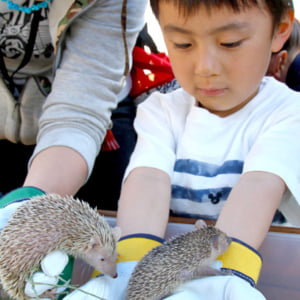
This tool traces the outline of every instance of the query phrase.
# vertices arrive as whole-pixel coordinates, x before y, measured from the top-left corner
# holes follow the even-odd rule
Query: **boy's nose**
[[[208,77],[216,75],[219,73],[219,69],[217,59],[213,53],[214,52],[208,51],[210,50],[207,50],[203,51],[199,51],[197,57],[196,56],[195,70],[195,74],[202,77]]]

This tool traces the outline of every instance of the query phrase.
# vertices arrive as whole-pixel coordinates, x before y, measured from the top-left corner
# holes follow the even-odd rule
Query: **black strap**
[[[26,47],[24,56],[20,64],[17,69],[13,72],[11,76],[9,76],[7,69],[4,62],[4,59],[2,51],[0,51],[0,68],[3,78],[7,81],[9,89],[14,96],[17,91],[17,89],[15,84],[13,80],[14,75],[21,69],[30,61],[33,51],[37,34],[41,14],[41,10],[36,10],[38,11],[34,11],[33,16],[29,38]]]
[[[137,39],[136,44],[136,46],[138,46],[143,49],[147,46],[150,48],[151,52],[155,54],[159,53],[159,51],[154,41],[148,31],[148,28],[147,23],[146,23],[143,28],[140,32]]]
[[[9,75],[6,67],[4,61],[3,55],[1,49],[0,51],[0,69],[4,80],[7,82],[9,90],[13,93],[14,91],[14,83],[12,79]]]

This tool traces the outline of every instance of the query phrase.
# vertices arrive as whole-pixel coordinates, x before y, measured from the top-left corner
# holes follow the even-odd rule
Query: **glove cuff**
[[[222,269],[230,270],[236,275],[246,280],[254,287],[257,283],[259,276],[262,264],[262,258],[260,254],[254,249],[248,245],[237,239],[232,238],[232,242],[226,252],[221,255],[218,259],[222,261]]]
[[[135,234],[131,235],[125,236],[119,240],[117,250],[120,254],[118,258],[117,263],[121,262],[134,261],[140,261],[144,255],[148,253],[152,249],[157,246],[158,246],[164,242],[164,239],[153,235],[145,234]]]
[[[28,199],[32,197],[45,194],[46,193],[37,188],[29,186],[24,187],[18,188],[8,193],[2,197],[1,196],[0,203],[0,208],[3,208],[9,204],[10,204],[14,202],[24,201],[22,200]]]

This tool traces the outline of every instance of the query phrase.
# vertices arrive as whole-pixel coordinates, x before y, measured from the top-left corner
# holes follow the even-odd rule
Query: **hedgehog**
[[[127,300],[155,300],[164,298],[168,296],[181,284],[187,281],[205,276],[222,274],[226,273],[211,267],[212,263],[227,249],[232,240],[223,232],[213,226],[203,226],[203,223],[197,222],[195,230],[174,237],[149,251],[136,266],[129,280],[126,295]]]
[[[4,289],[13,298],[19,300],[30,299],[24,292],[26,281],[40,265],[43,258],[50,253],[60,250],[76,258],[80,258],[99,271],[112,277],[116,277],[117,242],[121,234],[119,227],[111,228],[104,218],[97,212],[96,208],[92,209],[88,203],[74,198],[70,196],[62,197],[56,194],[45,194],[45,195],[33,197],[30,201],[27,201],[16,209],[3,229],[0,234],[0,281]]]

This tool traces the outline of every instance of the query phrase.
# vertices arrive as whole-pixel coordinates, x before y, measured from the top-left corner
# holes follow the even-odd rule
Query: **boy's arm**
[[[217,227],[225,232],[230,236],[234,237],[248,244],[257,250],[263,241],[268,231],[277,208],[286,189],[284,181],[278,176],[271,173],[265,172],[252,171],[243,174],[238,182],[232,190],[221,212],[216,225]]]
[[[166,173],[158,169],[146,167],[139,167],[132,170],[128,176],[124,184],[120,198],[117,217],[117,226],[121,227],[123,236],[131,234],[140,233],[151,234],[160,237],[164,237],[165,232],[168,221],[171,188],[169,175]]]
[[[218,218],[216,226],[233,238],[232,242],[226,252],[218,258],[222,263],[222,268],[229,271],[232,275],[228,276],[217,276],[207,277],[190,282],[181,286],[181,290],[175,295],[168,298],[171,299],[196,299],[209,297],[211,299],[229,299],[234,300],[245,299],[249,300],[256,299],[266,299],[258,290],[254,288],[259,276],[262,260],[257,250],[263,241],[268,231],[275,212],[279,204],[286,187],[284,181],[279,177],[271,173],[265,172],[252,171],[243,174],[238,182],[232,190]]]
[[[168,221],[170,197],[170,179],[168,174],[156,168],[144,167],[137,167],[132,170],[127,177],[124,183],[119,201],[117,219],[117,226],[121,226],[121,231],[123,236],[119,242],[117,247],[118,255],[117,267],[118,277],[115,279],[104,277],[96,277],[80,288],[88,292],[92,292],[105,299],[124,299],[125,297],[127,284],[133,270],[140,259],[149,251],[162,243]],[[78,290],[69,295],[67,299],[85,299],[83,294]],[[94,272],[93,277],[99,273]]]
[[[279,176],[266,172],[248,172],[243,174],[238,182],[233,189],[224,206],[218,219],[216,226],[228,234],[247,243],[255,249],[258,249],[263,241],[268,231],[274,215],[286,188],[285,184]],[[131,172],[126,180],[121,194],[118,211],[117,225],[121,227],[123,235],[143,232],[163,237],[168,220],[170,197],[170,177],[164,172],[154,168],[140,167],[135,169]]]

